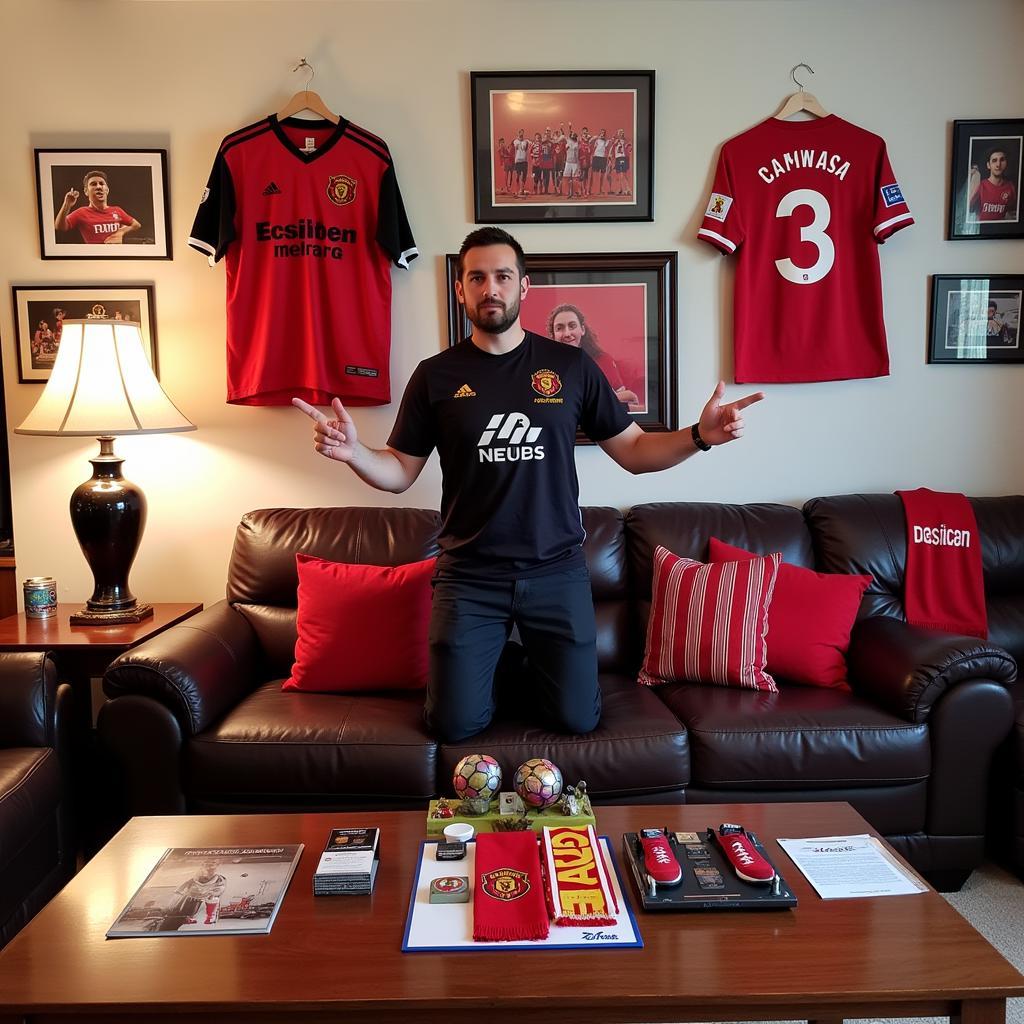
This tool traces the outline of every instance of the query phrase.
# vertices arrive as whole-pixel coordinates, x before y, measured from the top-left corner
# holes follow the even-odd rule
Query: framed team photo
[[[960,120],[953,123],[952,164],[948,238],[956,239],[1024,238],[1024,221],[1021,210],[1022,163],[1024,159],[1024,118],[996,120]]]
[[[1020,320],[1021,305],[1024,292],[1024,275],[996,275],[987,277],[946,275],[933,276],[931,322],[928,363],[984,364],[1022,363]]]
[[[678,357],[676,327],[676,291],[677,255],[674,251],[606,254],[528,254],[526,258],[530,287],[519,312],[523,328],[563,343],[583,348],[597,363],[631,417],[646,431],[677,430]],[[457,254],[447,255],[449,307],[449,345],[455,345],[470,335],[471,326],[455,293]],[[577,433],[577,444],[593,443],[582,433]]]
[[[565,221],[653,221],[654,109],[654,70],[574,72],[471,72],[475,222],[498,223]]]
[[[171,259],[167,180],[167,152],[162,150],[35,149],[40,247],[42,259]]]
[[[107,319],[131,321],[140,324],[144,348],[155,375],[159,378],[157,355],[154,285],[72,285],[28,286],[14,285],[12,289],[16,343],[20,383],[44,383],[49,379],[60,344],[63,321],[77,319]]]

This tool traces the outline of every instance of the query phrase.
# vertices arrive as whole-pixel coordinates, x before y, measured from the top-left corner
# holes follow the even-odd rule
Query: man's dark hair
[[[987,151],[985,159],[986,165],[993,156],[997,153],[1001,153],[1009,164],[1009,154],[1006,148],[1002,146],[994,146]]]
[[[109,182],[105,172],[98,170],[91,170],[83,177],[83,186],[87,187],[89,180],[96,177],[101,178],[109,187]]]
[[[465,255],[470,249],[494,245],[509,245],[515,253],[520,279],[526,275],[525,257],[524,252],[519,242],[509,232],[497,227],[489,226],[477,229],[466,236],[459,250],[457,266],[457,278],[460,282],[463,276]]]

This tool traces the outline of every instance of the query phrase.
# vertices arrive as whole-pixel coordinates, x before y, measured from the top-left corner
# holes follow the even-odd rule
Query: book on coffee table
[[[109,938],[152,936],[172,936],[269,933],[303,849],[302,843],[275,846],[168,848],[105,935]]]
[[[313,895],[356,895],[372,893],[380,858],[379,829],[374,827],[333,829],[322,853],[313,877]]]

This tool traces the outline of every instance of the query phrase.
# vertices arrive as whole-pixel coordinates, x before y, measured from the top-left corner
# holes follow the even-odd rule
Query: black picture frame
[[[472,138],[474,178],[474,210],[476,223],[538,223],[552,221],[624,222],[653,220],[655,71],[651,70],[627,71],[539,71],[471,72]],[[503,136],[507,147],[522,128],[525,140],[531,144],[536,133],[542,142],[547,128],[557,137],[560,123],[566,136],[571,126],[581,140],[586,126],[592,138],[599,138],[602,127],[606,133],[608,165],[603,177],[587,176],[592,188],[605,188],[610,193],[569,198],[570,180],[562,176],[560,194],[534,192],[532,159],[528,150],[525,180],[516,169],[516,152],[510,153],[511,161],[502,161],[498,143]],[[617,159],[612,151],[620,128],[628,151]],[[546,180],[542,172],[540,187],[553,188],[556,166]],[[626,160],[625,169],[619,171],[615,159]],[[507,163],[512,165],[510,184]]]
[[[547,322],[555,308],[569,303],[582,314],[583,326],[599,342],[598,363],[629,410],[632,419],[647,432],[678,430],[677,252],[654,252],[559,254],[528,254],[526,258],[530,289],[520,308],[520,321],[525,328],[547,336]],[[458,254],[447,254],[449,345],[453,346],[469,336],[472,328],[455,293]],[[582,432],[578,432],[576,444],[593,444]],[[631,393],[637,401],[628,401]]]
[[[69,149],[35,149],[37,208],[41,259],[103,259],[172,259],[169,203],[167,150],[158,149]],[[66,197],[73,191],[78,194],[73,207],[63,212],[68,215],[90,208],[85,182],[93,170],[106,178],[109,191],[108,207],[114,208],[111,219],[64,229],[55,227]],[[118,230],[125,223],[124,214],[140,224],[139,228],[127,234],[120,244],[103,244],[102,238],[118,237]]]
[[[928,363],[963,364],[993,364],[1024,363],[1021,345],[1020,311],[1024,289],[1024,275],[980,275],[933,275],[928,357]]]
[[[967,240],[1024,237],[1024,211],[1021,206],[1022,168],[1024,164],[1024,118],[957,120],[953,122],[948,231],[947,237],[952,240]],[[989,162],[998,160],[998,151],[1003,151],[1005,166],[999,178],[1001,184],[992,182],[993,167]],[[976,181],[980,187],[973,202],[970,198]]]
[[[53,337],[57,319],[88,319],[92,316],[131,320],[140,323],[144,350],[158,379],[159,371],[156,329],[155,288],[153,284],[79,285],[51,284],[47,285],[13,285],[12,290],[19,382],[25,384],[44,384],[49,379],[59,346],[59,329]],[[61,311],[64,316],[57,318],[56,312]],[[47,326],[45,331],[40,327],[43,321]]]

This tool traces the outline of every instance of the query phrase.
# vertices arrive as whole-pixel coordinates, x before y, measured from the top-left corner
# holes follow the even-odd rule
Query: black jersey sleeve
[[[235,222],[236,203],[234,186],[229,167],[222,150],[216,158],[198,208],[188,241],[189,246],[209,256],[213,262],[219,261],[236,237]]]
[[[583,393],[579,426],[593,442],[600,442],[620,434],[632,422],[624,404],[620,401],[607,378],[591,357],[581,351],[581,371],[583,378]]]
[[[389,164],[381,180],[378,213],[376,241],[388,254],[395,264],[408,269],[410,262],[419,255],[415,244],[404,206],[393,164]]]
[[[405,390],[393,428],[387,442],[389,446],[405,454],[424,458],[430,455],[436,444],[435,428],[430,401],[426,371],[422,362],[414,372]]]

